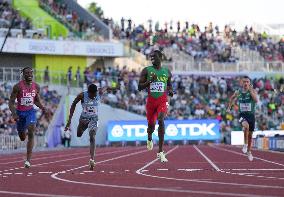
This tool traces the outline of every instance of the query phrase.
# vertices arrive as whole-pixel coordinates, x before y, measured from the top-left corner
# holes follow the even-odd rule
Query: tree
[[[99,6],[98,6],[96,2],[92,2],[92,4],[91,2],[88,8],[89,12],[90,12],[96,15],[100,18],[102,18],[104,13],[103,12],[102,8]]]

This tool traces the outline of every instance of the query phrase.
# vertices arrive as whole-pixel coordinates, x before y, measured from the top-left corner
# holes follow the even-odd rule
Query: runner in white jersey
[[[100,97],[108,88],[107,87],[98,89],[96,85],[94,84],[90,84],[87,91],[82,92],[79,94],[77,96],[74,100],[70,108],[70,112],[68,121],[66,125],[65,130],[66,131],[70,128],[71,120],[76,107],[76,104],[81,101],[82,107],[82,112],[79,120],[79,124],[77,128],[77,137],[81,137],[84,132],[87,128],[89,129],[90,143],[90,157],[89,164],[90,170],[93,170],[95,163],[94,159],[95,155],[95,136],[97,131],[98,125],[98,108],[100,101]]]

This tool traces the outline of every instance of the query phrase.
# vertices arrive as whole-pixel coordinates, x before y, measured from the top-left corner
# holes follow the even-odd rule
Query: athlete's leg
[[[22,116],[21,117],[19,113],[17,113],[19,117],[19,119],[17,121],[17,127],[18,135],[21,141],[25,141],[26,137],[27,133],[26,135],[26,117]]]
[[[30,167],[30,161],[32,156],[32,152],[34,145],[34,136],[36,128],[36,111],[33,109],[26,112],[26,125],[28,130],[28,134],[27,151],[27,160],[26,158],[27,165],[25,162],[25,167]]]
[[[254,115],[251,115],[251,117],[249,117],[249,121],[248,122],[249,126],[248,139],[248,152],[251,152],[252,144],[252,135],[254,131],[255,127],[255,119]]]
[[[152,123],[148,122],[148,126],[147,130],[148,138],[149,141],[152,141],[152,135],[155,129],[155,123]]]
[[[249,131],[248,134],[248,152],[251,152],[252,142],[252,136],[253,132]]]
[[[90,140],[90,157],[93,161],[94,160],[95,154],[95,150],[96,146],[95,143],[95,139],[97,128],[93,128],[95,129],[91,129],[89,132]]]
[[[155,129],[155,127],[157,116],[156,109],[153,103],[148,103],[147,101],[146,108],[146,115],[148,123],[147,131],[148,137],[148,141],[152,141],[152,135]]]
[[[243,121],[242,124],[242,128],[244,132],[244,144],[246,144],[247,146],[248,142],[249,129],[249,125],[247,121]]]
[[[81,137],[86,129],[88,128],[89,120],[81,119],[80,117],[79,122],[79,123],[77,127],[77,137]]]
[[[27,161],[30,162],[32,154],[32,150],[34,145],[34,138],[35,128],[36,130],[35,124],[30,124],[28,127],[28,135],[27,150]]]
[[[20,131],[22,132],[18,132],[18,135],[21,141],[25,141],[26,137],[26,132],[24,131]]]
[[[159,125],[158,130],[159,144],[159,148],[158,152],[162,152],[163,150],[164,137],[165,133],[165,126],[164,122],[165,114],[164,112],[160,112],[158,115],[158,123]]]

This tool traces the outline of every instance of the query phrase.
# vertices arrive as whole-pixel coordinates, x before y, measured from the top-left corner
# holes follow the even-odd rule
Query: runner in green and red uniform
[[[250,78],[246,76],[245,75],[242,79],[242,89],[240,90],[235,91],[235,92],[230,99],[227,111],[228,113],[236,99],[238,101],[239,115],[239,121],[242,126],[242,128],[244,132],[244,145],[242,149],[243,153],[245,153],[248,155],[248,159],[252,162],[253,158],[251,151],[252,141],[252,134],[255,128],[255,106],[258,101],[257,94],[255,90],[253,88],[250,82]]]
[[[146,104],[146,113],[148,124],[147,132],[148,134],[147,146],[148,150],[153,150],[152,133],[154,132],[155,126],[157,119],[158,119],[159,128],[158,129],[159,145],[159,149],[157,155],[161,162],[168,162],[163,151],[163,147],[165,130],[164,119],[167,113],[167,106],[168,104],[167,99],[167,95],[173,96],[173,92],[172,88],[171,79],[172,75],[169,69],[161,66],[161,63],[163,55],[161,51],[155,50],[150,54],[151,60],[153,65],[147,67],[143,69],[141,74],[138,87],[139,91],[140,91],[146,88],[148,89],[148,96]]]

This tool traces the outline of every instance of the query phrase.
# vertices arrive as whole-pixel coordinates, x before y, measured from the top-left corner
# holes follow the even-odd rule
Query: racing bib
[[[97,113],[96,107],[94,106],[89,106],[85,108],[84,112],[89,115],[96,115]]]
[[[250,112],[251,110],[251,103],[240,103],[240,111],[243,112]]]
[[[162,82],[152,82],[150,85],[150,92],[164,92],[164,87],[166,85]]]
[[[20,101],[21,105],[26,106],[33,106],[34,102],[33,104],[33,97],[25,97],[21,98],[21,103]]]

